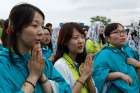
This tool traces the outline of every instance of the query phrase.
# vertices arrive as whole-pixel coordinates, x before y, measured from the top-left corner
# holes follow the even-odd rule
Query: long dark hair
[[[4,22],[4,25],[2,33],[2,38],[1,36],[2,43],[4,47],[8,47],[8,35],[7,31],[9,20],[7,18]]]
[[[14,50],[14,52],[20,56],[21,56],[17,47],[17,34],[21,33],[23,32],[21,32],[23,28],[28,27],[26,26],[30,25],[33,20],[35,13],[36,12],[37,12],[42,15],[42,18],[45,19],[44,15],[42,11],[36,7],[30,4],[24,3],[22,4],[20,4],[13,7],[11,11],[8,20],[9,18],[8,29],[7,27],[8,39],[8,44],[10,55],[11,55],[12,55],[11,50]],[[11,56],[9,56],[11,57],[13,56]],[[12,49],[11,48],[12,46]]]
[[[57,48],[56,53],[54,57],[54,62],[58,60],[59,58],[63,56],[64,53],[69,53],[69,50],[66,44],[68,43],[66,42],[69,42],[72,37],[73,31],[75,29],[80,33],[84,35],[85,36],[84,30],[82,28],[78,23],[71,22],[69,23],[65,23],[61,28],[59,32],[59,35],[57,44]],[[80,54],[78,54],[76,58],[76,62],[81,63],[85,61],[86,53],[84,49],[84,52]]]

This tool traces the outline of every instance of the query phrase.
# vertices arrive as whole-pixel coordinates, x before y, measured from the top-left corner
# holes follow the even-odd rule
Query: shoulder
[[[100,49],[102,50],[100,51],[94,56],[98,57],[98,56],[102,57],[106,57],[111,55],[112,54],[112,50],[111,49],[103,48],[104,49]]]
[[[66,62],[66,60],[62,57],[60,58],[55,62],[54,67],[63,67],[67,65]]]
[[[2,47],[1,46],[0,55],[0,56],[5,55],[9,55],[9,52],[8,48]]]
[[[87,45],[92,44],[93,44],[93,41],[91,39],[87,39],[86,42]]]
[[[124,51],[127,55],[129,57],[130,57],[134,58],[138,60],[139,58],[138,51],[137,51],[132,48],[128,46],[124,46],[126,47],[123,47]]]
[[[4,48],[2,48],[4,49],[0,51],[0,63],[7,63],[9,60],[9,53],[8,49]]]
[[[112,53],[114,52],[110,49],[102,49],[102,50],[98,52],[95,56],[93,60],[94,61],[94,65],[102,65],[110,63],[110,62],[112,59],[113,57],[114,59],[115,54]]]

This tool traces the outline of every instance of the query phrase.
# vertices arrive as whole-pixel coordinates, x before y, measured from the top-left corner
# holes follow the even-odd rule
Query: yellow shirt
[[[103,46],[102,43],[100,43],[93,41],[89,39],[87,40],[86,41],[86,49],[87,53],[91,53],[94,54],[98,52]]]

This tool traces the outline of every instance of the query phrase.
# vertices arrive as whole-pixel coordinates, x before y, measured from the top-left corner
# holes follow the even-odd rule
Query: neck
[[[78,54],[70,53],[69,54],[69,55],[74,62],[75,62],[76,58],[76,55]]]
[[[119,49],[123,47],[124,46],[119,46],[109,43],[113,46],[111,47],[118,48]]]
[[[23,43],[22,44],[20,40],[17,40],[17,47],[19,51],[20,54],[23,54],[29,51],[30,49],[26,47],[25,46]]]

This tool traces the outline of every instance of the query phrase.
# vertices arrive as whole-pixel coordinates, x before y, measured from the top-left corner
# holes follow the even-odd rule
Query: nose
[[[126,33],[124,32],[120,32],[120,36],[122,37],[126,37]]]
[[[36,35],[37,39],[40,40],[42,39],[43,35],[43,30],[40,30],[39,32],[39,29]]]
[[[82,37],[79,37],[79,43],[84,43],[85,41],[86,40]]]
[[[44,30],[42,26],[38,26],[38,31],[41,32]]]

